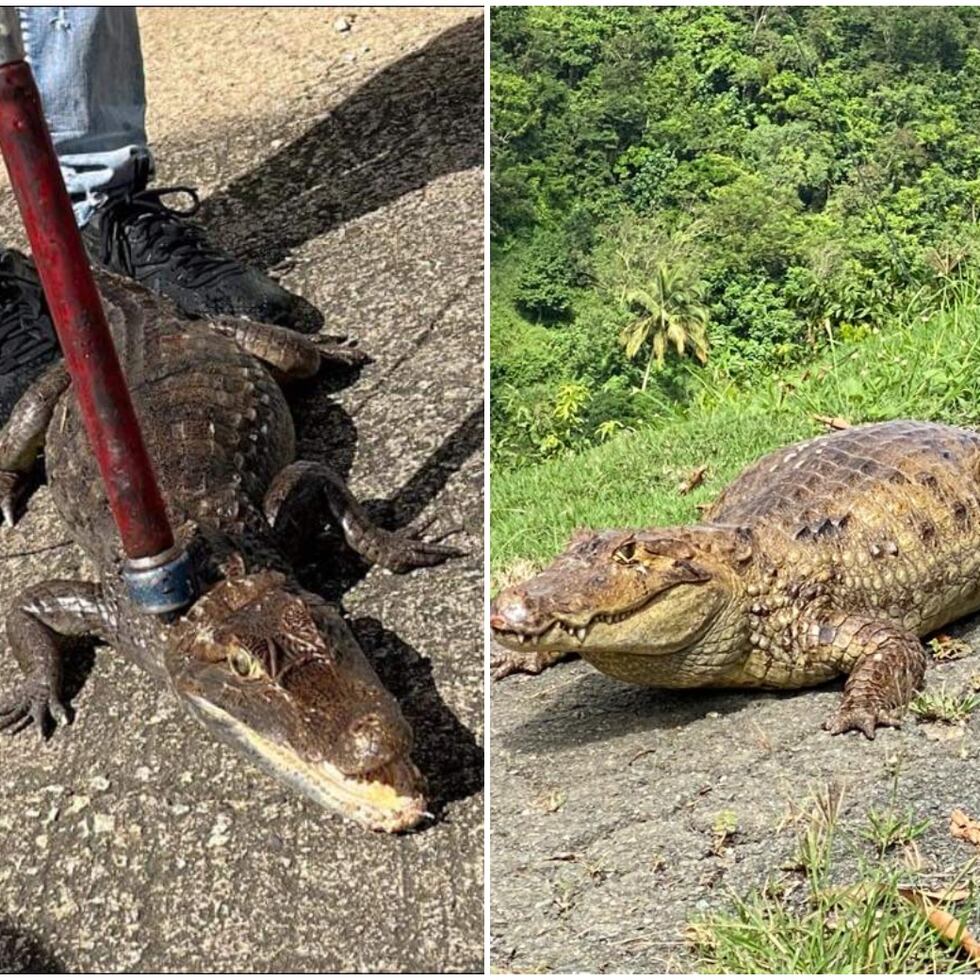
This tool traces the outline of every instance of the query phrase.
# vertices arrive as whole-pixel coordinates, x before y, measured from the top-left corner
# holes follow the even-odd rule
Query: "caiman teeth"
[[[625,620],[631,616],[635,610],[631,610],[619,613],[600,613],[595,616],[595,621],[611,624],[619,623]]]

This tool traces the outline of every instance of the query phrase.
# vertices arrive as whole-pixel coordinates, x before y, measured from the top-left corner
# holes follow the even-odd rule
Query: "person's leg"
[[[22,7],[18,9],[27,59],[32,67],[55,148],[79,224],[84,225],[109,192],[132,189],[140,176],[153,172],[145,128],[145,87],[138,25],[134,7]]]
[[[134,8],[104,7],[18,7],[26,54],[40,90],[42,104],[90,260],[171,299],[190,316],[238,315],[311,333],[322,325],[322,316],[310,303],[282,288],[278,283],[212,245],[202,230],[187,220],[198,204],[195,190],[183,188],[195,202],[189,212],[174,211],[163,200],[172,190],[146,187],[154,169],[145,129],[145,89],[138,23]],[[5,331],[14,337],[23,328],[26,306],[22,279],[6,273],[6,264],[0,260],[0,378],[10,374],[20,385],[21,365],[2,341]],[[42,328],[48,329],[46,308],[41,308]],[[14,264],[20,274],[26,267],[18,259]]]
[[[133,183],[138,165],[147,171],[151,165],[144,126],[145,98],[138,30],[134,10],[122,8],[88,7],[83,8],[21,7],[18,11],[26,54],[38,86],[51,135],[79,225],[85,225],[110,190],[124,189]],[[18,398],[58,353],[58,344],[33,262],[17,251],[0,248],[0,423],[5,421]]]

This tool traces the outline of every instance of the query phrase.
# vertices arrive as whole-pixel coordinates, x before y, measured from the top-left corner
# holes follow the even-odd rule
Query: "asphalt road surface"
[[[455,538],[468,558],[399,577],[340,558],[329,538],[314,543],[303,576],[308,584],[341,601],[370,656],[416,730],[416,760],[428,777],[437,820],[423,831],[399,837],[372,834],[319,810],[209,739],[164,690],[110,649],[79,671],[75,724],[42,745],[29,731],[0,744],[0,969],[63,971],[191,971],[476,970],[482,964],[482,500],[483,24],[468,11],[356,11],[341,23],[335,10],[245,10],[154,10],[141,12],[159,183],[195,183],[204,201],[199,219],[220,242],[301,293],[326,313],[326,333],[356,335],[375,360],[348,384],[317,380],[294,395],[300,453],[304,458],[328,460],[350,476],[354,490],[394,527],[435,516],[437,529],[463,528]],[[42,487],[17,527],[0,535],[0,607],[19,589],[47,577],[71,577],[87,571]],[[23,241],[10,195],[0,197],[0,233],[8,245]],[[14,687],[18,672],[9,655],[0,659],[0,698]]]
[[[823,786],[842,791],[839,838],[865,823],[870,809],[905,811],[932,822],[918,843],[926,872],[938,883],[951,881],[975,858],[976,847],[949,837],[949,813],[958,806],[980,817],[980,784],[977,780],[980,711],[963,727],[921,722],[909,716],[901,730],[881,729],[872,743],[856,732],[833,738],[820,728],[840,697],[842,681],[800,692],[661,691],[630,686],[606,677],[581,661],[562,663],[538,676],[511,676],[493,685],[492,696],[491,773],[491,964],[501,972],[699,972],[683,937],[686,923],[701,913],[731,905],[731,898],[771,881],[798,884],[800,875],[790,869],[800,827],[787,817]],[[980,626],[975,622],[948,631],[969,640],[974,652],[957,661],[929,664],[927,688],[962,691],[980,675]],[[719,853],[714,846],[714,827],[721,813],[738,827]],[[841,853],[836,867],[842,883],[851,883],[852,859]]]

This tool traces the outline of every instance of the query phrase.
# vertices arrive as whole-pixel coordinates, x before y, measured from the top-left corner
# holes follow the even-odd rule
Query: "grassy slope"
[[[588,452],[521,469],[496,473],[491,487],[492,569],[498,574],[519,559],[544,561],[561,549],[574,527],[643,526],[693,522],[699,516],[695,504],[710,501],[746,464],[767,451],[826,430],[813,415],[840,416],[852,422],[914,417],[967,425],[980,424],[980,305],[971,301],[939,316],[903,324],[851,346],[840,346],[822,363],[780,378],[760,378],[759,387],[706,391],[698,406],[661,425],[626,434]],[[677,494],[677,486],[691,470],[706,463],[709,467],[704,485],[686,496]]]

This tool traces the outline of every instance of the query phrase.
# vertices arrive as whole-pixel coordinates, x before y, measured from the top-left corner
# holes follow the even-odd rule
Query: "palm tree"
[[[704,302],[705,285],[682,266],[671,266],[658,261],[645,285],[624,287],[621,292],[621,300],[634,318],[620,333],[627,358],[633,359],[647,343],[650,349],[641,387],[646,390],[653,363],[662,368],[669,343],[682,357],[688,344],[702,363],[706,361],[708,352],[707,329],[709,314]]]

